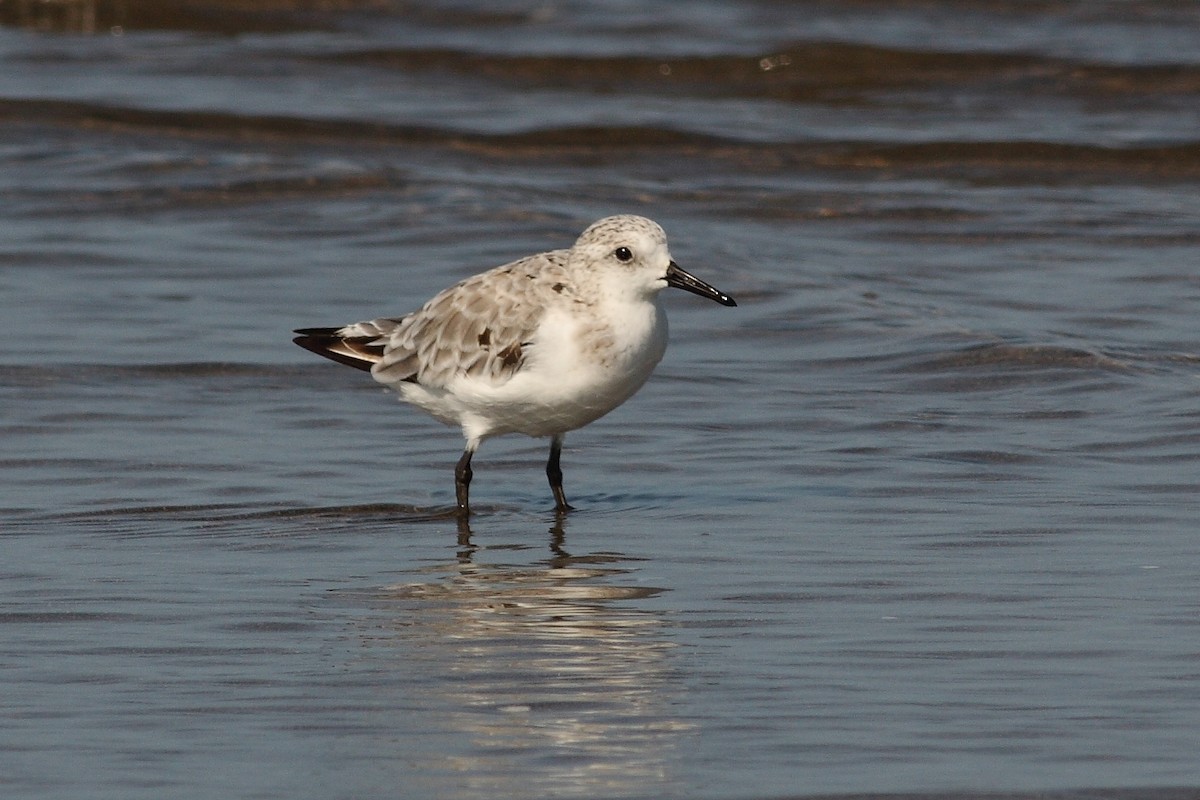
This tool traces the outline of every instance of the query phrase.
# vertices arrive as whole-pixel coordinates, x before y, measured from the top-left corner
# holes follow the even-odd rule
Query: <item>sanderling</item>
[[[571,248],[533,255],[468,278],[436,295],[418,311],[399,318],[381,318],[334,328],[296,329],[295,343],[324,357],[370,372],[374,378],[444,423],[461,427],[467,446],[455,469],[457,505],[468,514],[472,456],[484,439],[509,433],[552,438],[546,470],[558,512],[570,510],[563,490],[560,457],[565,434],[598,419],[627,400],[642,386],[666,351],[667,321],[657,296],[667,285],[680,288],[730,307],[737,305],[732,298],[683,270],[672,260],[663,228],[645,217],[625,215],[603,218],[586,229]]]

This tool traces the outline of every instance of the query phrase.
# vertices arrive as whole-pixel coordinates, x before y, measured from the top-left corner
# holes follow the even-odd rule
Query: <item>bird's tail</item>
[[[367,334],[354,330],[357,326],[349,326],[342,328],[314,328],[298,329],[294,331],[298,336],[293,339],[296,344],[316,354],[349,366],[368,371],[383,357],[384,345],[378,332]]]

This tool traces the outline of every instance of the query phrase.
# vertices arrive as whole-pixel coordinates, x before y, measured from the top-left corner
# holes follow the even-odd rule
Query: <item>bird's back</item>
[[[430,389],[443,389],[462,376],[502,385],[521,369],[539,323],[548,308],[563,300],[571,284],[566,269],[568,251],[562,250],[531,256],[471,277],[437,294],[416,312],[403,317],[368,320],[337,328],[311,328],[299,330],[295,343],[315,353],[347,365],[372,372],[377,381],[389,385],[414,382]]]

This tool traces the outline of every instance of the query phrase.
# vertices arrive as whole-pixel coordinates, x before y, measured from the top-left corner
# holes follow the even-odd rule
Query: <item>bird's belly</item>
[[[462,426],[467,438],[488,438],[509,433],[520,433],[536,437],[548,436],[577,429],[594,421],[623,403],[644,384],[651,371],[647,369],[639,373],[601,374],[566,379],[561,382],[513,379],[499,387],[476,381],[463,381],[452,390],[430,389],[414,384],[403,384],[398,387],[404,400],[415,405],[445,424]]]
[[[465,413],[460,418],[466,428],[473,420],[480,436],[488,437],[508,433],[520,433],[537,437],[564,433],[587,425],[619,406],[641,387],[652,372],[655,361],[641,363],[637,369],[605,367],[576,368],[565,372],[534,370],[516,376],[502,387],[478,387],[476,392],[462,386],[455,394]]]
[[[649,313],[615,329],[611,327],[584,328],[578,320],[569,316],[548,319],[541,327],[522,367],[509,379],[499,384],[488,378],[461,375],[444,387],[427,387],[413,383],[394,384],[404,398],[446,424],[461,425],[466,439],[476,441],[510,432],[539,437],[564,433],[589,424],[622,404],[645,383],[665,351],[667,333],[665,319],[658,307],[650,306]]]
[[[468,438],[484,438],[512,432],[538,437],[564,433],[589,424],[622,404],[645,383],[665,351],[666,339],[665,318],[653,307],[641,330],[630,326],[615,335],[607,331],[598,339],[578,330],[574,319],[545,326],[531,352],[531,359],[508,381],[500,385],[463,376],[431,407],[416,397],[407,397],[443,421],[459,421]]]
[[[648,369],[643,372],[593,375],[588,379],[565,381],[559,386],[547,385],[524,397],[514,398],[513,402],[494,404],[486,412],[498,432],[515,432],[535,436],[545,436],[577,429],[598,419],[617,407],[634,394],[645,382],[652,370]]]

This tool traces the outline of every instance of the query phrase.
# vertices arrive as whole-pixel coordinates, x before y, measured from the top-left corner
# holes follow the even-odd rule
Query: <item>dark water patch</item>
[[[978,92],[1013,91],[1027,97],[1041,94],[1103,96],[1191,95],[1200,93],[1200,67],[1190,65],[1146,66],[1096,64],[1019,53],[901,49],[846,42],[801,42],[757,54],[705,56],[701,55],[623,56],[517,55],[448,49],[398,49],[345,52],[320,58],[325,63],[372,66],[413,73],[429,72],[502,82],[526,88],[549,88],[579,91],[770,99],[787,102],[867,103],[877,92],[936,88]]]
[[[183,30],[208,34],[279,33],[333,28],[334,19],[328,13],[335,10],[344,11],[379,5],[369,0],[260,0],[252,3],[235,0],[64,0],[49,3],[43,0],[14,0],[0,4],[0,24],[42,31],[81,34],[122,33],[126,30]]]
[[[1140,437],[1131,436],[1124,432],[1113,432],[1110,438],[1104,441],[1083,443],[1079,445],[1080,451],[1094,454],[1111,454],[1111,458],[1124,462],[1136,463],[1140,461],[1165,462],[1181,461],[1186,462],[1200,460],[1200,435],[1190,425],[1164,433],[1154,433]],[[1155,451],[1153,455],[1145,455],[1145,451]]]
[[[142,622],[153,618],[145,616],[127,613],[71,611],[56,612],[46,611],[33,611],[29,612],[0,612],[0,625],[21,624],[47,625],[62,624],[109,622]]]
[[[1040,547],[1052,541],[1057,537],[1075,536],[1080,533],[1078,528],[1065,527],[1057,528],[1032,528],[1009,528],[995,529],[959,534],[951,538],[939,536],[929,541],[921,542],[918,546],[923,549],[940,550],[982,549]],[[1029,597],[1030,600],[1049,600],[1049,597]],[[999,602],[1000,598],[990,597],[987,602]]]
[[[1040,456],[1027,452],[1019,452],[990,450],[986,451],[970,450],[953,450],[927,453],[922,457],[931,459],[958,463],[988,465],[1028,465],[1046,463],[1049,459],[1045,456]],[[989,476],[989,480],[994,479]]]
[[[864,498],[873,499],[939,498],[956,500],[977,497],[979,492],[979,484],[990,482],[998,483],[1004,481],[1005,476],[990,472],[985,474],[977,473],[955,476],[954,480],[948,480],[941,471],[929,475],[927,479],[911,483],[901,481],[883,486],[858,489],[855,494]],[[885,513],[878,518],[881,522],[888,523],[894,522],[905,515],[917,515],[925,513],[925,509],[887,508]],[[880,513],[878,506],[872,505],[870,510],[863,512],[868,516]]]
[[[1031,140],[1027,141],[947,141],[874,145],[863,143],[847,147],[839,153],[835,147],[813,159],[820,165],[874,170],[885,169],[918,172],[942,172],[956,169],[961,177],[989,175],[1019,182],[1056,183],[1068,178],[1153,178],[1163,180],[1194,180],[1200,177],[1200,143],[1192,142],[1168,145],[1116,147]]]
[[[0,251],[0,265],[7,267],[28,267],[38,269],[60,269],[77,267],[81,264],[88,264],[94,267],[107,268],[119,267],[128,265],[128,259],[104,254],[89,250],[62,247],[41,249],[13,248]]]
[[[453,28],[476,28],[527,23],[538,17],[536,8],[529,11],[477,8],[459,4],[442,7],[390,0],[191,0],[14,0],[0,4],[0,24],[46,32],[78,34],[123,34],[127,32],[171,30],[232,36],[242,34],[274,34],[336,30],[356,27],[355,22],[367,26],[382,18],[392,17],[421,24]]]
[[[1131,368],[1128,363],[1101,353],[1077,348],[1049,345],[982,344],[933,357],[920,362],[907,364],[904,370],[916,372],[933,372],[970,369],[1068,369],[1125,371]]]
[[[72,458],[22,458],[0,459],[0,469],[26,470],[31,469],[48,469],[62,472],[72,469],[81,469],[95,474],[95,480],[102,480],[118,471],[127,472],[157,472],[175,465],[169,465],[157,463],[140,463],[126,459]],[[228,471],[237,470],[235,465],[194,464],[189,463],[186,468],[202,471]]]
[[[1113,146],[1043,141],[931,141],[911,143],[856,141],[824,142],[809,141],[755,142],[672,127],[639,125],[544,127],[522,132],[493,134],[424,126],[411,126],[355,120],[216,112],[149,110],[78,102],[0,99],[0,118],[23,125],[42,124],[121,133],[266,144],[361,146],[428,148],[449,154],[522,160],[551,157],[593,165],[604,154],[665,154],[682,162],[697,158],[766,172],[798,168],[947,174],[959,179],[977,176],[1021,183],[1056,183],[1064,179],[1194,181],[1200,178],[1200,142],[1142,146]],[[300,192],[310,179],[313,191],[340,192],[395,187],[396,175],[367,173],[342,176],[316,176],[229,184],[245,195]],[[219,186],[199,196],[210,198]]]
[[[741,216],[763,223],[785,223],[843,221],[851,223],[860,222],[885,222],[923,224],[976,222],[988,219],[987,214],[969,209],[934,205],[912,205],[873,198],[868,203],[860,195],[844,198],[792,196],[776,191],[764,192],[761,197],[746,198],[746,191],[737,192],[739,199],[725,199],[719,191],[683,192],[683,198],[699,201],[724,200],[721,207],[725,213]],[[772,295],[764,290],[757,296],[768,300]]]
[[[371,503],[371,504],[302,508],[286,508],[250,511],[223,516],[221,520],[335,520],[339,521],[368,520],[383,522],[431,522],[457,519],[459,515],[454,507],[426,507],[389,503]],[[494,513],[496,508],[481,504],[476,511],[480,514]]]
[[[961,393],[983,393],[1015,390],[1028,387],[1061,387],[1067,390],[1096,392],[1120,386],[1125,378],[1145,371],[1124,355],[1119,358],[1097,351],[1053,345],[1035,345],[987,343],[940,353],[931,357],[926,353],[893,361],[889,371],[907,377],[910,391]]]
[[[1127,234],[1113,234],[1103,237],[1105,241],[1115,246],[1136,247],[1194,247],[1200,244],[1200,232],[1178,232],[1156,234],[1152,233],[1131,235]]]
[[[1033,422],[1048,421],[1071,421],[1087,419],[1092,413],[1078,409],[1040,409],[1028,410],[1022,409],[1016,411],[1011,415],[1014,419]]]
[[[335,176],[311,174],[302,176],[252,179],[223,179],[209,185],[183,185],[103,190],[72,191],[69,198],[54,198],[60,202],[65,199],[71,204],[73,213],[91,215],[98,213],[119,214],[164,209],[177,211],[215,206],[222,208],[289,200],[313,200],[321,197],[342,198],[369,192],[403,187],[406,182],[400,176],[383,171],[376,173],[358,173]],[[64,211],[60,208],[55,213],[60,216]]]
[[[129,520],[155,520],[212,523],[242,521],[302,520],[351,522],[355,520],[382,522],[426,522],[456,519],[457,513],[453,507],[427,508],[401,504],[373,503],[371,504],[321,507],[250,509],[238,504],[171,505],[154,506],[108,507],[96,510],[55,514],[52,518],[64,521],[97,522],[117,518]],[[490,509],[480,505],[479,511],[486,514]]]
[[[326,371],[314,369],[311,365],[263,364],[228,362],[169,362],[138,364],[107,364],[97,363],[29,365],[0,364],[0,380],[5,386],[30,388],[67,383],[90,384],[105,386],[119,386],[131,381],[170,382],[193,380],[208,381],[233,378],[248,378],[267,381],[278,379],[302,381],[309,375],[317,376]]]
[[[843,794],[786,795],[776,797],[776,800],[848,800],[1193,800],[1200,795],[1200,788],[1146,786],[1130,788],[1097,788],[1051,789],[1035,791],[1015,792],[965,790],[949,792],[859,793]]]
[[[512,157],[549,152],[568,153],[601,149],[682,149],[683,154],[719,147],[731,142],[720,137],[653,126],[590,126],[542,128],[520,133],[489,134],[436,127],[392,124],[344,118],[334,119],[274,115],[266,116],[219,112],[152,110],[61,101],[29,101],[0,99],[0,119],[130,133],[197,139],[221,139],[245,142],[274,143],[397,146],[421,146],[488,154],[511,153]]]
[[[438,141],[444,133],[429,128],[396,126],[348,120],[325,120],[198,111],[173,111],[126,108],[81,102],[0,99],[0,118],[7,122],[48,124],[125,133],[151,133],[156,135],[194,138],[221,137],[247,141],[277,142],[290,140],[300,142],[331,141],[418,144]]]
[[[290,635],[310,632],[317,626],[288,620],[254,620],[245,622],[231,623],[225,626],[225,629],[236,632],[242,632],[256,634],[283,634]]]
[[[1141,483],[1135,484],[1113,485],[1114,491],[1123,492],[1134,492],[1141,494],[1172,496],[1177,496],[1183,498],[1193,498],[1200,495],[1200,480],[1191,482],[1152,484]],[[1200,460],[1200,456],[1192,456],[1184,460],[1193,461]]]

